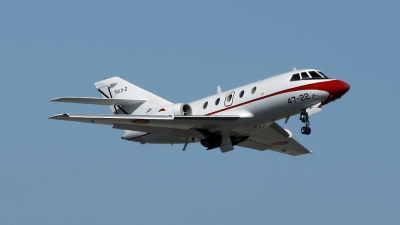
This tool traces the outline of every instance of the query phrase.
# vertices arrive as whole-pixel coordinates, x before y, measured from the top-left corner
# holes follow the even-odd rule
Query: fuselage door
[[[226,107],[227,105],[227,107],[232,105],[233,103],[234,96],[235,92],[233,91],[229,93],[228,93],[225,98],[225,102],[224,103]]]

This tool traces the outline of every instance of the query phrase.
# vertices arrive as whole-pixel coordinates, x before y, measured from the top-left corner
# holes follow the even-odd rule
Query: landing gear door
[[[306,111],[308,113],[308,117],[309,116],[318,112],[322,111],[322,104],[320,103],[318,103],[312,106],[307,108]]]

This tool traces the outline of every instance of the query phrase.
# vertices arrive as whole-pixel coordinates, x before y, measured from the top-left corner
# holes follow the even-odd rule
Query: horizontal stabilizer
[[[106,105],[121,106],[125,106],[140,105],[147,101],[146,99],[128,99],[108,98],[99,98],[79,97],[60,97],[62,98],[57,98],[50,100],[56,102],[78,103],[85,104]]]

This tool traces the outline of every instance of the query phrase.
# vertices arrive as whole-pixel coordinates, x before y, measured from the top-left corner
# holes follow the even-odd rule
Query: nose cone
[[[338,99],[342,97],[345,93],[347,93],[350,88],[350,85],[347,83],[343,81],[337,80],[333,80],[335,81],[331,81],[330,86],[327,91],[329,92],[329,96],[325,102],[323,103],[325,104]]]
[[[350,85],[347,83],[343,81],[338,81],[335,85],[333,93],[332,93],[335,97],[339,98],[345,94],[346,93],[347,93],[350,88]]]

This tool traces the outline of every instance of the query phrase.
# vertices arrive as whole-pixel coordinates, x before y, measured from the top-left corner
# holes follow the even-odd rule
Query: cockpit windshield
[[[325,79],[329,79],[329,77],[325,75],[325,74],[320,71],[317,72],[325,78]]]
[[[326,75],[319,71],[306,71],[308,72],[304,72],[293,74],[290,81],[306,80],[311,79],[330,79]]]

